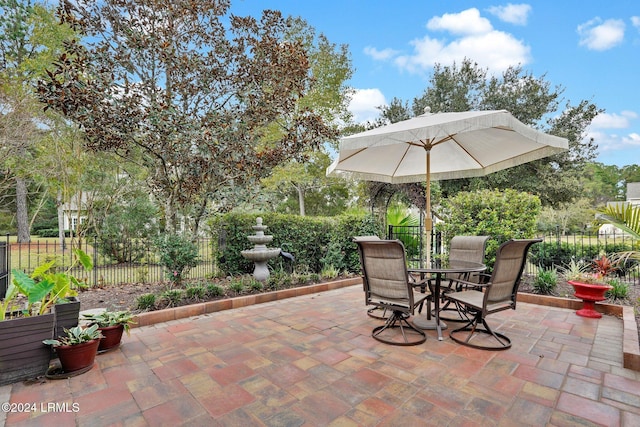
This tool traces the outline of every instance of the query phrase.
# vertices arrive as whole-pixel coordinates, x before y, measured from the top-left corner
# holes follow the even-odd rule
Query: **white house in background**
[[[634,182],[632,183],[627,183],[626,201],[622,202],[608,202],[607,205],[610,206],[617,204],[627,205],[630,204],[633,206],[640,206],[640,182]],[[598,234],[601,236],[610,236],[626,234],[622,230],[610,224],[603,224],[599,229]]]
[[[62,215],[63,229],[66,230],[71,230],[76,231],[79,225],[83,223],[87,218],[86,213],[86,208],[90,200],[89,198],[90,194],[86,192],[81,192],[80,203],[78,203],[78,198],[77,194],[72,196],[70,202],[61,204],[58,208],[59,219]]]
[[[635,182],[633,183],[628,183],[627,186],[627,202],[632,204],[632,205],[636,206],[640,205],[640,182]]]

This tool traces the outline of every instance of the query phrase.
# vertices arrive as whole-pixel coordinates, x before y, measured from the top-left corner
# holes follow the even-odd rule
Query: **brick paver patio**
[[[572,310],[520,303],[517,310],[491,316],[491,323],[513,340],[513,349],[501,352],[475,350],[452,343],[445,330],[445,340],[439,343],[433,330],[428,332],[427,343],[410,347],[387,346],[370,338],[371,329],[381,322],[367,316],[360,285],[152,325],[133,329],[118,350],[99,355],[92,371],[69,379],[0,387],[0,402],[37,404],[34,412],[0,413],[0,421],[9,426],[217,426],[296,426],[505,425],[572,425],[640,426],[640,372],[622,368],[622,320],[608,315],[598,320],[577,317]]]

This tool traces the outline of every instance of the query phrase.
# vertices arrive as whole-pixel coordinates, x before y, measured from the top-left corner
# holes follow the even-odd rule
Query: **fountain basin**
[[[256,249],[245,250],[241,251],[241,255],[245,258],[251,261],[258,262],[264,262],[276,257],[280,254],[281,248],[264,248],[266,249],[254,250]]]

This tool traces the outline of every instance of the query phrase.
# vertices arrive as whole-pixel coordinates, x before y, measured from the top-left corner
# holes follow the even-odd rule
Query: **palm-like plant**
[[[640,240],[640,206],[635,206],[629,203],[616,203],[608,206],[602,211],[595,216],[599,223],[607,223],[615,226],[628,234],[634,239]],[[640,251],[634,250],[616,254],[620,260],[634,259],[640,260]]]

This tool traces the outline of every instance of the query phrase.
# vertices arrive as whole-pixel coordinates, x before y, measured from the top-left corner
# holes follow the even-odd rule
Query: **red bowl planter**
[[[601,314],[595,310],[595,302],[605,300],[605,293],[613,287],[609,285],[589,284],[573,281],[569,281],[567,282],[574,287],[576,297],[583,300],[583,308],[577,311],[576,314],[583,317],[594,318],[602,318]]]

